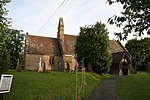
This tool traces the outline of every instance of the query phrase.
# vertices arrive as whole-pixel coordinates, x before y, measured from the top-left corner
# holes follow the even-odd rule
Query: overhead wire
[[[52,18],[56,17],[64,7],[67,3],[69,0],[63,0],[63,1],[53,13],[46,21],[36,33],[38,34],[39,33],[43,31],[48,25]]]
[[[57,16],[64,7],[69,0],[65,0],[67,1],[63,4],[65,5],[62,5],[61,9],[59,9],[59,10],[56,14],[55,16]]]

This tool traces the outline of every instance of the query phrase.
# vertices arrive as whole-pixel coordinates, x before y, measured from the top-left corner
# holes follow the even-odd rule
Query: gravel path
[[[117,94],[116,93],[116,83],[118,78],[109,78],[111,79],[107,79],[105,80],[97,86],[97,87],[89,97],[88,100],[119,100],[119,98]]]

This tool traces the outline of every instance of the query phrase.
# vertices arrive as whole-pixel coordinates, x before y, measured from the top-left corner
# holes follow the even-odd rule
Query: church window
[[[54,64],[54,57],[51,57],[50,60],[50,64]]]

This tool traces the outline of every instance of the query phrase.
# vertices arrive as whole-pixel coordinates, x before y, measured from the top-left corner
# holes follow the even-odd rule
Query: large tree
[[[104,72],[108,71],[109,67],[111,63],[111,57],[108,51],[108,47],[109,43],[107,42],[109,42],[107,29],[105,28],[105,24],[100,23],[102,22],[98,22],[94,25],[91,25],[83,27],[80,28],[80,32],[78,38],[77,36],[76,50],[75,50],[77,54],[78,60],[79,61],[81,61],[84,56],[85,65],[87,66],[89,62],[92,66],[92,68],[95,72],[100,74]]]
[[[121,40],[127,39],[129,33],[133,33],[134,35],[139,36],[144,35],[144,33],[150,35],[150,0],[107,0],[107,1],[110,5],[114,3],[119,3],[123,5],[124,12],[123,10],[121,13],[121,15],[114,15],[113,17],[109,18],[108,22],[111,24],[115,24],[117,27],[121,27],[122,25],[123,29],[123,32],[117,33],[115,33],[120,39]]]
[[[7,18],[6,17],[8,10],[6,10],[5,5],[11,1],[12,0],[0,0],[0,71],[2,70],[6,70],[11,67],[12,68],[16,68],[17,66],[17,60],[19,60],[19,62],[22,66],[23,60],[23,53],[24,47],[23,49],[24,43],[23,45],[24,41],[24,37],[22,33],[21,35],[21,31],[13,29],[10,28],[11,24],[9,19]]]
[[[150,59],[150,38],[146,38],[139,40],[135,39],[129,40],[126,44],[125,46],[132,56],[134,68],[138,70],[145,70],[145,66],[148,66],[146,65],[150,63],[149,57]]]
[[[9,50],[7,49],[9,41],[9,38],[7,34],[10,23],[9,21],[5,16],[7,13],[7,11],[5,7],[3,6],[7,5],[5,4],[9,2],[9,0],[0,0],[0,70],[6,70],[10,63],[10,59]]]
[[[17,67],[18,69],[18,70],[22,68],[23,68],[24,64],[24,48],[25,44],[24,46],[25,38],[23,33],[22,35],[22,31],[13,29],[10,29],[8,34],[10,39],[9,46],[8,48],[10,53],[10,65],[11,63],[10,67],[11,69],[15,69]],[[18,67],[17,64],[18,62],[19,66]]]

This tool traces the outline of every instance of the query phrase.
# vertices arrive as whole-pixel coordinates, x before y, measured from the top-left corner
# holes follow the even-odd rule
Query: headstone
[[[38,72],[43,72],[42,63],[42,61],[40,57],[39,65]]]

